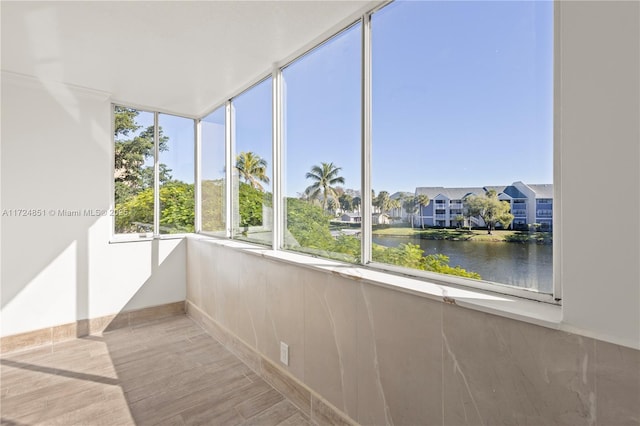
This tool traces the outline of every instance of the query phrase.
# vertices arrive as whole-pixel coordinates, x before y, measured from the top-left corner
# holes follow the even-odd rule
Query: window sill
[[[125,234],[115,235],[117,236],[112,235],[109,241],[109,244],[131,243],[134,242],[147,242],[155,240],[163,240],[184,239],[188,234],[165,234],[153,236],[149,236],[142,234],[133,234],[129,235]]]
[[[303,267],[338,275],[348,279],[356,280],[425,298],[533,324],[555,329],[561,329],[562,310],[559,305],[521,298],[509,295],[504,295],[482,290],[469,288],[459,288],[425,279],[404,276],[357,265],[351,265],[330,260],[286,251],[276,251],[260,246],[234,240],[216,238],[195,234],[188,234],[187,239],[203,241],[216,245],[226,247],[279,262],[284,262]]]

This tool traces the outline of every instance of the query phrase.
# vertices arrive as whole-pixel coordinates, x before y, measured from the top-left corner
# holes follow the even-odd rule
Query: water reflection
[[[545,293],[552,293],[552,245],[506,243],[452,241],[442,240],[429,240],[407,237],[390,237],[374,236],[372,242],[390,247],[394,247],[402,243],[419,244],[426,254],[434,254],[439,253],[447,255],[450,259],[450,266],[459,266],[467,270],[479,273],[484,280],[507,284],[532,289]]]

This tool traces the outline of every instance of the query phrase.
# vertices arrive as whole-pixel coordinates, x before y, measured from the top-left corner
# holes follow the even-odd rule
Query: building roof
[[[510,186],[505,187],[503,191],[502,192],[508,195],[513,198],[527,198],[525,194],[520,191],[519,189],[512,185],[508,185]]]
[[[463,199],[465,196],[473,194],[478,195],[484,194],[485,192],[484,188],[480,187],[447,188],[443,187],[417,187],[415,194],[418,195],[427,195],[430,199],[434,199],[441,194],[450,199]]]
[[[526,195],[513,185],[493,185],[481,187],[459,187],[455,188],[435,187],[417,187],[415,195],[426,195],[431,199],[435,199],[438,195],[442,195],[451,200],[462,199],[468,195],[481,195],[490,190],[494,190],[498,195],[503,193],[513,198],[527,198]],[[528,186],[536,193],[537,198],[553,198],[553,184],[533,184]]]
[[[394,200],[397,199],[401,199],[407,197],[411,197],[415,194],[408,192],[402,191],[398,191],[390,195],[390,199]]]
[[[530,184],[528,185],[536,194],[536,198],[553,198],[553,184]]]

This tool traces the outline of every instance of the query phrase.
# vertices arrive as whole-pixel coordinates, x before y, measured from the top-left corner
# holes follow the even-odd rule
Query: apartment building
[[[418,187],[415,191],[415,196],[424,195],[428,196],[430,201],[428,205],[421,206],[416,216],[417,220],[427,226],[440,226],[444,227],[457,226],[473,226],[485,226],[484,221],[479,217],[465,217],[465,209],[464,202],[465,198],[473,195],[480,196],[491,190],[495,191],[498,195],[498,199],[509,203],[514,217],[511,227],[513,229],[526,229],[530,225],[539,224],[541,229],[552,229],[553,207],[553,184],[528,184],[518,181],[510,185],[502,186],[462,187],[455,188],[435,187]]]

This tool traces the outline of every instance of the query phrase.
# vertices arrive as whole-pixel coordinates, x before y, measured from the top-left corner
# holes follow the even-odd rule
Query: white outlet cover
[[[283,364],[288,366],[289,364],[289,348],[287,344],[283,342],[280,342],[280,360]]]

